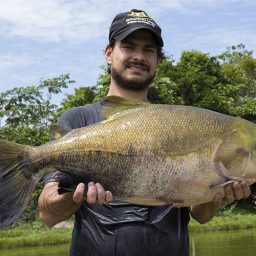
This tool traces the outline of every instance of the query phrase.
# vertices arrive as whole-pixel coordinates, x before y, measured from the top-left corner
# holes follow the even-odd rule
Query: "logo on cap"
[[[136,17],[145,18],[149,18],[149,16],[143,11],[130,11],[128,15],[129,16]]]

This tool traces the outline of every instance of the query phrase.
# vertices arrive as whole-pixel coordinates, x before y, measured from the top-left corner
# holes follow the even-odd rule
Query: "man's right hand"
[[[101,205],[104,203],[108,203],[112,201],[113,199],[112,193],[109,191],[105,191],[105,190],[102,185],[98,183],[94,184],[94,182],[89,182],[88,185],[88,190],[86,196],[86,198],[84,198],[85,185],[83,183],[79,183],[73,195],[73,201],[78,204],[80,204],[84,199],[87,200],[88,203],[92,204],[97,203]]]
[[[58,193],[58,182],[50,182],[45,185],[43,190],[39,198],[38,204],[39,208],[39,216],[46,226],[52,227],[58,223],[63,221],[69,218],[79,209],[85,199],[90,204],[96,203],[101,204],[105,203],[109,203],[113,199],[111,191],[105,191],[101,184],[97,183],[90,182],[88,185],[88,190],[86,196],[84,196],[85,186],[83,183],[79,183],[74,193],[70,192],[65,193],[60,195]]]

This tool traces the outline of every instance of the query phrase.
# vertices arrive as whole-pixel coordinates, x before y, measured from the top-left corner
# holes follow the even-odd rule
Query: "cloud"
[[[115,13],[130,9],[135,7],[147,10],[152,16],[159,15],[169,10],[175,10],[189,13],[198,12],[200,7],[214,7],[219,6],[219,0],[178,0],[162,1],[144,0],[116,1],[96,0],[98,1],[82,0],[73,1],[69,0],[46,0],[42,1],[28,0],[1,0],[0,17],[0,34],[10,37],[30,38],[36,40],[42,40],[50,42],[56,42],[69,40],[72,41],[83,41],[96,39],[105,34],[108,28],[107,25],[112,19]],[[232,4],[242,2],[237,0],[222,0],[220,4]],[[245,0],[242,4],[248,4],[253,3],[253,0]]]
[[[42,1],[26,0],[2,0],[0,11],[1,33],[5,35],[39,39],[47,41],[74,40],[84,40],[92,36],[98,36],[103,32],[100,28],[106,18],[104,14],[104,9],[98,9],[95,2],[89,1],[82,1],[46,0]]]
[[[223,26],[211,27],[207,29],[202,26],[198,28],[191,29],[191,31],[186,30],[179,34],[177,38],[175,37],[170,40],[170,42],[167,42],[167,49],[172,49],[174,50],[173,54],[175,55],[175,60],[179,59],[180,53],[183,51],[191,50],[193,49],[202,51],[211,55],[217,55],[225,51],[228,46],[237,45],[241,43],[245,45],[247,50],[255,50],[256,40],[256,32],[253,26],[235,26],[237,27]],[[173,49],[173,45],[175,45],[175,49]]]
[[[19,56],[15,55],[16,56],[10,55],[4,55],[0,56],[0,70],[3,71],[13,69],[17,67],[21,67],[25,68],[35,63],[36,63],[34,59],[32,57],[25,54],[23,54]]]
[[[209,31],[207,35],[207,37],[203,36],[197,36],[196,41],[203,43],[209,44],[213,42],[215,42],[219,44],[219,45],[223,45],[230,46],[231,41],[233,45],[241,43],[249,43],[253,45],[256,45],[256,35],[255,30],[249,28],[239,29],[232,30],[223,28],[219,28],[219,29]]]

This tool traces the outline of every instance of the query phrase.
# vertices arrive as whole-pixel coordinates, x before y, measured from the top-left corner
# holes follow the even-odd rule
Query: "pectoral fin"
[[[221,183],[216,184],[212,184],[208,187],[211,189],[215,189],[220,188],[232,183],[237,182],[233,180],[228,180],[230,181],[226,181]]]
[[[54,140],[58,139],[62,137],[71,131],[71,130],[68,129],[57,125],[52,125],[50,131],[51,135],[51,139],[55,139]]]

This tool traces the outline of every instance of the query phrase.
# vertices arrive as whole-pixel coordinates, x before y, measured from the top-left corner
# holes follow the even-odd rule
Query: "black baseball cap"
[[[152,33],[156,40],[158,45],[160,45],[162,48],[164,44],[161,35],[161,29],[153,19],[147,15],[147,13],[141,10],[132,9],[130,12],[126,12],[118,14],[117,14],[113,20],[109,30],[109,42],[112,42],[114,38],[116,41],[121,41],[133,32],[139,29],[144,29],[148,30]]]

